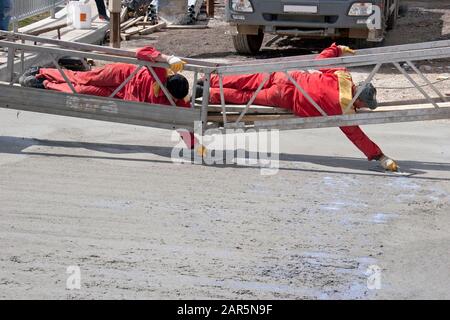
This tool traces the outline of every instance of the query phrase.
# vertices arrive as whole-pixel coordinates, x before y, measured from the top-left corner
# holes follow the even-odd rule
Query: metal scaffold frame
[[[318,60],[314,60],[315,55],[263,60],[247,63],[233,63],[221,64],[186,58],[185,70],[194,73],[194,84],[191,89],[192,96],[191,108],[177,108],[169,93],[154,71],[155,67],[169,67],[163,63],[153,63],[136,59],[134,52],[125,50],[93,45],[69,42],[9,32],[0,32],[7,39],[0,41],[0,47],[7,48],[8,53],[7,72],[9,76],[9,82],[0,82],[0,107],[21,110],[154,127],[170,129],[182,129],[194,130],[196,121],[201,121],[203,133],[207,128],[216,128],[225,132],[230,128],[280,129],[285,130],[402,122],[444,119],[450,118],[450,100],[416,67],[415,62],[427,60],[450,58],[450,40],[359,50],[358,55]],[[421,100],[386,103],[383,106],[403,105],[402,110],[392,110],[381,108],[381,110],[334,116],[328,116],[323,110],[290,75],[288,71],[332,68],[372,66],[372,70],[363,82],[369,83],[383,66],[391,64],[425,97]],[[282,109],[252,105],[258,93],[263,87],[263,82],[245,106],[226,105],[224,98],[222,76],[236,74],[271,73],[280,70],[323,116],[299,118]],[[60,56],[87,58],[113,63],[120,62],[136,65],[138,69],[108,98],[78,94],[57,62]],[[63,76],[73,92],[72,94],[21,87],[15,84],[17,76],[15,70],[17,52],[20,52],[20,73],[25,69],[24,52],[47,56]],[[170,106],[127,101],[113,98],[140,68],[148,68],[157,81],[170,102]],[[210,78],[214,74],[218,74],[221,94],[221,105],[209,105]],[[200,102],[195,100],[196,84],[202,74],[204,80],[203,89],[203,98]],[[411,69],[425,84],[421,85],[399,64],[406,63]],[[438,97],[433,99],[424,89],[427,85]],[[361,93],[360,89],[346,108],[350,108]],[[405,108],[413,103],[422,105],[414,108]]]

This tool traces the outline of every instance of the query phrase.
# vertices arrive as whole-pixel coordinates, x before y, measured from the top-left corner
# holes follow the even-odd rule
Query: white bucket
[[[92,18],[91,7],[89,4],[85,4],[81,1],[70,1],[67,8],[67,25],[73,24],[74,28],[79,29],[87,29],[91,28],[91,20]]]

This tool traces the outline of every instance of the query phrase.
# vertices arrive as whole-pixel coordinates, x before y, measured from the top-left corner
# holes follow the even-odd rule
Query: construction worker
[[[108,97],[136,70],[137,66],[123,63],[114,63],[89,71],[78,71],[64,70],[65,74],[73,86],[77,93]],[[136,57],[139,59],[154,62],[167,62],[169,65],[169,69],[155,67],[153,69],[162,84],[165,84],[168,91],[177,105],[183,107],[189,107],[188,90],[189,92],[189,84],[186,78],[178,73],[183,70],[185,62],[179,58],[174,56],[168,56],[161,53],[153,47],[145,47],[137,50]],[[144,67],[135,74],[120,91],[116,94],[115,98],[133,101],[157,104],[169,105],[170,103],[167,97],[154,77],[149,69]],[[28,70],[25,74],[20,77],[19,82],[22,86],[40,88],[59,91],[69,93],[73,92],[58,69],[54,68],[43,68],[35,67]]]
[[[108,97],[136,70],[137,66],[123,63],[115,63],[89,71],[79,71],[63,70],[77,93]],[[175,56],[168,56],[151,47],[145,47],[137,50],[136,55],[137,59],[153,62],[165,62],[169,64],[169,69],[154,67],[154,71],[161,83],[165,85],[177,106],[190,108],[190,101],[188,96],[189,84],[186,78],[178,73],[183,70],[185,62]],[[141,68],[114,97],[130,101],[145,102],[154,104],[171,105],[169,100],[148,68]],[[73,92],[57,68],[48,68],[32,67],[20,77],[19,82],[22,86],[53,90],[69,93]],[[193,149],[196,142],[193,133],[179,131],[180,136],[189,148]]]
[[[224,76],[222,79],[225,102],[233,104],[246,104],[252,97],[262,82],[269,76],[268,80],[257,95],[254,104],[259,105],[278,107],[291,110],[296,115],[300,117],[310,117],[321,116],[321,114],[288,78],[284,72],[275,72],[270,74],[257,74]],[[353,114],[360,108],[367,107],[374,110],[377,106],[376,90],[372,84],[366,85],[360,96],[349,110],[345,110],[352,100],[357,89],[348,70],[343,67],[310,72],[304,71],[296,71],[288,72],[291,76],[328,115]],[[368,160],[378,160],[384,169],[391,171],[398,171],[398,166],[396,162],[385,155],[378,146],[367,137],[359,126],[346,126],[340,128],[343,132],[354,144],[360,150],[367,156]],[[332,58],[356,53],[351,49],[345,46],[340,46],[333,44],[318,55],[317,59]],[[211,75],[210,104],[221,104],[219,80],[219,75]],[[203,80],[200,80],[197,96],[201,95]]]
[[[110,19],[107,14],[106,10],[106,6],[105,5],[104,0],[95,0],[99,16],[99,19],[102,20],[109,21]]]
[[[0,30],[7,31],[9,30],[9,24],[10,22],[12,5],[11,0],[0,0]]]

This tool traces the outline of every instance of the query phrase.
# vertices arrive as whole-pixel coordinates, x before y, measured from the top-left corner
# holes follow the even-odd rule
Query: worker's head
[[[369,83],[365,85],[361,82],[356,88],[356,92],[364,85],[364,86],[361,93],[356,101],[355,100],[354,106],[357,108],[362,108],[364,107],[369,108],[373,110],[377,108],[378,107],[378,103],[376,98],[377,92],[376,88],[371,84],[373,83]]]
[[[186,78],[183,76],[179,74],[175,74],[168,77],[166,84],[167,89],[170,93],[175,99],[181,99],[185,98],[188,94],[189,90],[189,84]]]

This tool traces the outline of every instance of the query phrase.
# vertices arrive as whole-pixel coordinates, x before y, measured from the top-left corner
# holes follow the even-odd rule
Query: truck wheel
[[[264,36],[264,33],[260,31],[258,35],[238,34],[233,36],[233,43],[236,50],[239,54],[242,54],[253,55],[257,54],[260,49],[261,48]]]
[[[397,1],[395,9],[389,17],[387,21],[387,30],[391,30],[395,28],[399,14],[399,2]]]
[[[407,4],[400,4],[399,7],[399,16],[401,17],[405,17],[407,15],[409,8]]]

